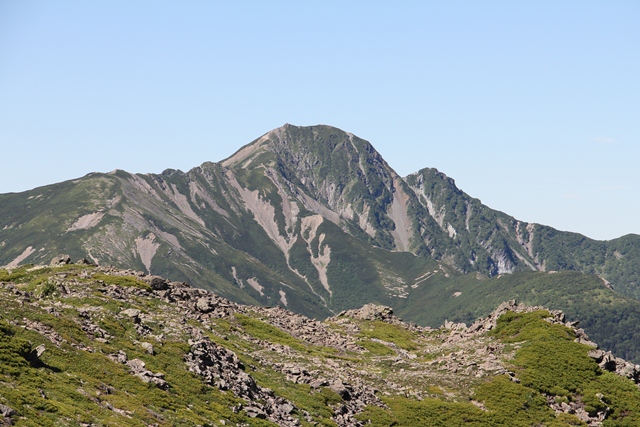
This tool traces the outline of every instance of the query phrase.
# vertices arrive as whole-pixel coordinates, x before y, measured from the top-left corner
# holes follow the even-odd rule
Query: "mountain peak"
[[[240,149],[230,157],[220,162],[223,166],[232,168],[239,165],[248,165],[247,160],[254,158],[267,151],[283,156],[283,160],[291,159],[294,151],[317,151],[317,154],[330,154],[340,143],[344,146],[346,141],[351,141],[355,138],[359,139],[352,134],[335,127],[327,125],[298,126],[286,123],[283,126],[273,129]],[[366,142],[367,152],[374,153],[381,159],[381,157],[367,141],[359,140]]]
[[[410,250],[413,231],[408,230],[410,221],[405,214],[405,204],[410,197],[406,194],[402,180],[368,141],[335,127],[325,125],[303,126],[286,125],[270,131],[246,146],[221,163],[235,172],[241,182],[244,176],[246,186],[250,187],[265,174],[277,188],[298,188],[308,197],[292,195],[314,212],[325,215],[329,211],[329,216],[336,225],[371,239],[378,245],[386,249],[406,251]],[[328,209],[318,209],[316,201]],[[314,199],[314,208],[307,202]],[[281,193],[281,198],[288,198]]]

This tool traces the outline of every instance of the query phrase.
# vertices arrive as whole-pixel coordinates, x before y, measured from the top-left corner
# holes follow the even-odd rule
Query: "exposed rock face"
[[[616,373],[616,374],[633,380],[636,384],[640,383],[640,365],[633,364],[615,356],[610,352],[606,352],[596,348],[589,352],[589,356],[596,360],[601,368],[608,371]]]

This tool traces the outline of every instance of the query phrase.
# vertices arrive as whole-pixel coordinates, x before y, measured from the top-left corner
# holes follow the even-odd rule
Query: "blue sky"
[[[35,187],[117,168],[133,172],[160,172],[168,167],[185,171],[206,161],[220,161],[245,144],[285,122],[297,125],[330,124],[369,140],[397,172],[404,176],[425,167],[434,167],[454,178],[461,189],[492,207],[520,218],[604,240],[640,231],[640,167],[640,1],[397,1],[189,1],[185,2],[139,1],[6,1],[0,2],[0,193],[24,191]]]

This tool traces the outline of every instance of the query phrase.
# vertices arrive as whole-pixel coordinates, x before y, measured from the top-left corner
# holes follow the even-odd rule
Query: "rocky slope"
[[[631,235],[607,242],[593,241],[577,234],[561,232],[541,225],[525,223],[486,207],[457,188],[453,180],[431,168],[403,178],[399,177],[367,140],[329,126],[299,127],[286,125],[265,134],[220,163],[206,163],[187,172],[167,170],[161,174],[132,174],[118,170],[108,174],[91,174],[86,177],[17,194],[0,194],[0,264],[7,267],[46,262],[60,252],[76,258],[86,257],[94,263],[141,270],[208,289],[237,302],[281,307],[319,319],[372,302],[386,304],[426,326],[424,311],[429,311],[434,288],[464,286],[467,293],[470,276],[477,287],[488,288],[482,279],[522,271],[577,271],[603,278],[599,288],[577,286],[570,291],[580,301],[597,299],[598,310],[613,303],[626,306],[621,318],[635,318],[638,306],[611,293],[640,298],[639,279],[640,237]],[[445,318],[462,317],[464,313],[450,311],[428,321],[430,325]],[[531,297],[533,305],[549,299],[548,294]],[[609,311],[601,310],[607,325],[614,324]],[[452,300],[443,305],[453,308]],[[640,358],[640,352],[628,355]]]
[[[199,425],[264,425],[301,426],[416,425],[426,413],[435,425],[541,425],[566,426],[634,425],[640,422],[640,368],[597,348],[575,324],[566,321],[562,313],[508,302],[470,326],[449,322],[437,329],[402,322],[389,307],[370,305],[340,313],[322,322],[276,307],[260,307],[237,304],[209,292],[141,272],[69,263],[59,265],[0,270],[0,420],[5,425]]]

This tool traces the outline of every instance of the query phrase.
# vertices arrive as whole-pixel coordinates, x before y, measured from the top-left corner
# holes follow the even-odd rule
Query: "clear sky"
[[[35,1],[1,0],[0,7],[0,193],[17,192],[99,171],[160,172],[168,167],[186,171],[206,161],[220,161],[245,144],[283,123],[334,125],[370,141],[397,172],[403,176],[425,167],[434,167],[454,178],[461,189],[491,207],[530,222],[537,222],[602,240],[640,231],[640,1],[184,1]]]

